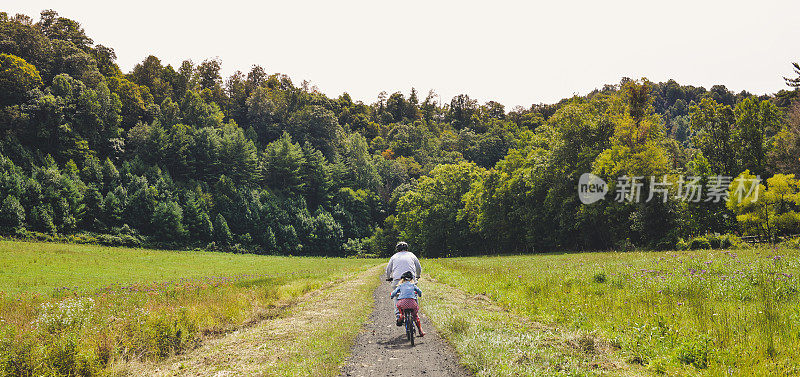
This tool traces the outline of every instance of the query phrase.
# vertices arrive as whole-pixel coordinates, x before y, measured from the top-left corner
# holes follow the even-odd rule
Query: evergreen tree
[[[304,156],[303,151],[300,146],[293,142],[288,133],[284,133],[279,139],[267,145],[262,155],[260,163],[260,177],[262,185],[278,192],[290,194],[300,194],[306,184],[301,174],[301,170],[307,163]]]
[[[216,242],[221,245],[226,246],[232,244],[233,236],[228,226],[228,224],[225,218],[222,214],[218,214],[213,225],[215,243]]]
[[[202,202],[194,192],[190,192],[187,197],[187,201],[184,210],[184,217],[188,233],[192,241],[210,241],[214,236],[214,229],[209,215]]]
[[[185,237],[186,231],[183,225],[183,212],[179,205],[173,201],[166,201],[158,204],[155,208],[152,219],[152,226],[155,231],[154,234],[157,238],[163,241],[171,241],[175,242],[180,241]]]

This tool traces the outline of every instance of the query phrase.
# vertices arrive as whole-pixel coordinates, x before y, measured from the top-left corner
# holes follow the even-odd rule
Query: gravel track
[[[393,301],[389,299],[390,282],[383,282],[374,292],[374,308],[369,320],[357,337],[351,355],[340,376],[364,377],[381,376],[450,376],[465,377],[470,375],[459,363],[458,358],[451,347],[439,336],[424,313],[420,313],[423,331],[427,334],[422,338],[416,338],[416,346],[411,346],[402,327],[397,327],[394,320],[394,310]],[[420,302],[422,309],[425,304],[424,295]]]

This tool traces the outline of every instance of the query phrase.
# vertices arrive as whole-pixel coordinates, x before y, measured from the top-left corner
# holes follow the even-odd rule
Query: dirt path
[[[374,292],[374,309],[369,320],[358,336],[347,364],[342,370],[341,376],[363,377],[382,376],[453,376],[464,377],[470,374],[460,365],[457,357],[450,346],[439,336],[425,315],[421,313],[422,327],[426,333],[425,337],[417,339],[416,344],[413,348],[406,339],[404,329],[395,325],[393,301],[388,298],[390,291],[390,283],[384,281]],[[420,304],[424,307],[424,294]]]

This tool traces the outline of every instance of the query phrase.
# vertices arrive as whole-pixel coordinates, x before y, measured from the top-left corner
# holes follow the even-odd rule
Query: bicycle
[[[416,329],[416,321],[417,316],[414,315],[414,311],[411,309],[402,309],[403,325],[405,329],[407,338],[410,342],[413,347],[415,345]],[[392,281],[391,277],[390,279],[385,279],[388,281]],[[416,299],[419,300],[419,297]]]
[[[403,312],[404,320],[404,324],[407,338],[410,342],[413,347],[415,344],[415,337],[416,331],[414,319],[413,310],[409,309],[404,309]]]

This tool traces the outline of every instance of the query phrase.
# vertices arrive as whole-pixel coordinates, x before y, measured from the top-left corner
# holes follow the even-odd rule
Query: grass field
[[[545,324],[505,309],[484,296],[467,293],[454,287],[426,278],[419,283],[425,293],[422,302],[423,310],[436,326],[439,333],[449,340],[461,357],[461,362],[477,376],[582,376],[600,375],[605,376],[639,376],[649,374],[642,366],[626,363],[623,357],[611,343],[589,332],[551,324]]]
[[[376,264],[376,260],[258,256],[200,252],[147,250],[90,246],[2,241],[0,245],[0,365],[1,375],[99,375],[115,364],[131,361],[158,361],[191,348],[206,338],[211,338],[251,324],[282,315],[303,294],[363,271]]]
[[[284,279],[301,272],[306,274],[305,278],[313,278],[316,273],[320,278],[350,270],[355,266],[367,266],[377,261],[336,258],[300,258],[192,251],[170,251],[143,249],[134,249],[68,244],[0,241],[0,291],[8,295],[23,293],[51,294],[56,289],[78,290],[84,292],[119,284],[166,282],[178,279],[222,277],[228,278],[267,274],[274,278],[280,277]]]
[[[677,376],[775,376],[800,375],[800,250],[784,248],[666,252],[584,253],[423,260],[426,276],[419,284],[425,292],[421,306],[462,357],[462,362],[479,376],[533,375],[544,376],[627,376],[647,374]],[[368,270],[384,260],[283,257],[1,241],[0,254],[0,375],[60,375],[155,374],[160,371],[222,370],[235,361],[239,370],[268,375],[326,375],[335,374],[369,308],[378,270]],[[333,302],[350,301],[345,313]],[[330,323],[348,313],[346,322]],[[222,336],[238,329],[236,337]],[[322,294],[305,295],[321,288]]]
[[[633,366],[655,375],[762,376],[800,375],[800,291],[798,250],[786,247],[722,251],[715,250],[672,252],[587,253],[441,259],[423,261],[433,280],[434,291],[456,288],[470,293],[469,302],[453,303],[453,294],[443,294],[423,302],[433,319],[462,355],[466,364],[480,375],[587,375],[628,374]],[[585,348],[587,343],[593,352],[596,344],[609,351],[598,355],[568,350]],[[507,315],[483,308],[493,305],[508,311]],[[613,367],[616,353],[626,365]],[[551,347],[549,351],[540,347],[532,349],[531,343]],[[485,297],[490,304],[474,304]]]

